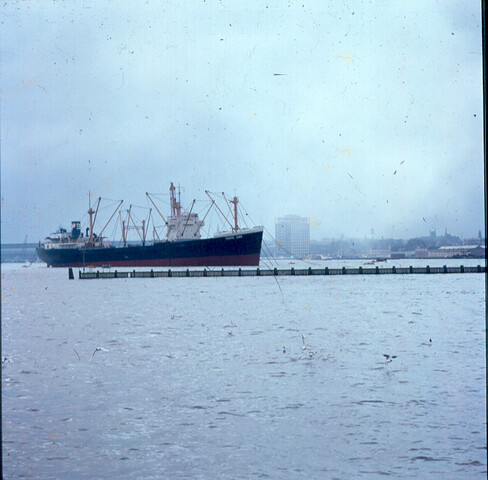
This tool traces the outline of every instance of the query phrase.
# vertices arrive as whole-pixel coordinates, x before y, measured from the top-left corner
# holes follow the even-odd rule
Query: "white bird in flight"
[[[92,354],[91,358],[90,356],[90,362],[91,360],[95,354],[96,352],[101,351],[107,352],[110,351],[101,347],[96,347],[96,348]]]

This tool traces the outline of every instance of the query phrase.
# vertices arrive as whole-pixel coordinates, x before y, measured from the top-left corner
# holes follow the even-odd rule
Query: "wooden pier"
[[[445,265],[441,267],[427,267],[395,267],[381,268],[377,267],[371,268],[356,267],[352,268],[343,267],[339,268],[324,268],[286,269],[257,269],[232,269],[174,270],[118,271],[95,271],[83,272],[79,270],[78,279],[103,279],[126,278],[170,278],[193,277],[245,277],[268,276],[312,276],[335,275],[376,275],[395,274],[399,275],[412,274],[448,274],[485,273],[485,265],[449,267]],[[73,269],[69,268],[69,279],[74,279]]]

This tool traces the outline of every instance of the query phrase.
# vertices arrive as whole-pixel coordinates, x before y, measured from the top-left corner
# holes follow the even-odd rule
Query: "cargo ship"
[[[198,214],[193,212],[194,200],[189,212],[183,212],[179,193],[177,201],[173,182],[170,188],[171,215],[166,218],[162,215],[150,195],[146,194],[162,218],[166,229],[166,239],[155,238],[151,243],[146,241],[149,222],[142,221],[142,227],[129,227],[131,218],[121,222],[122,228],[122,245],[113,245],[103,236],[103,232],[122,203],[121,201],[107,223],[97,235],[94,231],[94,225],[98,210],[99,203],[94,211],[90,206],[88,211],[89,223],[84,236],[80,221],[72,221],[70,232],[62,228],[45,239],[36,250],[38,257],[50,267],[127,267],[142,266],[146,267],[235,266],[259,266],[263,231],[263,227],[242,228],[238,227],[238,201],[237,196],[226,202],[233,217],[233,222],[228,220],[207,190],[206,194],[213,200],[209,208],[216,207],[229,224],[231,230],[218,233],[211,237],[202,238],[200,231],[204,224],[204,220],[208,213],[200,220]],[[129,228],[136,228],[141,240],[138,244],[127,243],[127,233]],[[233,211],[229,204],[233,204]]]

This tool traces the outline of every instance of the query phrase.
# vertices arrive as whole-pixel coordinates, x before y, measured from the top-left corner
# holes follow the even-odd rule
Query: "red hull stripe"
[[[110,265],[110,267],[190,267],[223,266],[259,266],[260,253],[255,254],[224,256],[215,256],[192,258],[155,259],[149,260],[133,260],[105,262],[91,262],[84,265],[81,263],[57,264],[53,265],[55,267],[85,267]]]

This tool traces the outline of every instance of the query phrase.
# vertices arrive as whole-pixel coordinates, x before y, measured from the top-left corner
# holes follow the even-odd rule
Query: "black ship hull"
[[[101,247],[67,248],[47,248],[43,246],[36,249],[38,257],[49,266],[56,267],[73,267],[108,266],[115,267],[150,266],[173,267],[198,266],[259,266],[263,230],[259,229],[248,232],[239,231],[237,233],[205,239],[170,241],[159,242],[149,245],[132,245],[124,247],[107,246]]]

